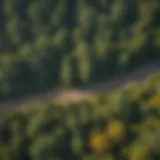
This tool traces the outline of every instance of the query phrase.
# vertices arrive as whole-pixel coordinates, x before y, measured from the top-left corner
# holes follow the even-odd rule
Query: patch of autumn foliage
[[[107,135],[113,139],[113,140],[117,140],[118,141],[123,139],[125,135],[126,127],[124,123],[122,121],[118,120],[113,120],[112,122],[111,120],[107,126],[106,131]]]
[[[110,141],[108,137],[105,133],[106,132],[100,131],[94,131],[92,132],[91,133],[91,134],[89,138],[89,141],[90,147],[93,151],[98,152],[103,152],[109,149],[111,144],[110,145]]]
[[[123,139],[125,136],[126,131],[126,127],[124,123],[122,121],[118,120],[113,120],[111,121],[110,121],[106,128],[104,130],[100,131],[94,131],[96,130],[91,131],[91,133],[89,139],[89,143],[92,150],[96,152],[103,152],[109,150],[111,146],[111,140],[115,141],[119,141],[123,140]]]
[[[160,92],[158,93],[157,93],[150,98],[148,102],[148,105],[154,107],[160,107]]]

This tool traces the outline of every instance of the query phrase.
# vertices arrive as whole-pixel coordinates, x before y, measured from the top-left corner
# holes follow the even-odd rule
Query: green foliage
[[[121,0],[73,0],[47,0],[43,1],[27,0],[23,2],[19,0],[6,0],[0,2],[0,90],[0,99],[4,99],[23,96],[44,89],[64,86],[79,85],[90,83],[110,76],[117,73],[129,71],[136,67],[140,64],[159,56],[159,17],[160,13],[158,0],[147,1],[133,0],[135,1]]]
[[[46,104],[37,106],[34,110],[30,110],[27,112],[18,111],[14,112],[10,111],[4,111],[0,116],[0,160],[42,160],[46,159],[51,160],[95,160],[100,159],[117,160],[121,159],[130,160],[160,160],[159,152],[160,148],[158,144],[160,143],[160,122],[159,101],[154,101],[155,107],[149,102],[160,93],[159,83],[160,79],[159,73],[141,82],[133,83],[122,89],[108,93],[84,102],[80,102],[64,104]],[[135,98],[135,91],[139,93]],[[144,99],[142,95],[147,95]],[[150,92],[152,90],[157,92]]]

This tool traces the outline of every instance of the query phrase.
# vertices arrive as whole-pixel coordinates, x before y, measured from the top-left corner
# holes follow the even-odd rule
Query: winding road
[[[74,100],[80,100],[88,97],[88,96],[103,92],[107,92],[113,89],[120,87],[129,82],[134,81],[141,80],[145,78],[151,73],[156,72],[160,72],[160,58],[158,59],[157,59],[147,63],[148,64],[141,64],[138,68],[133,71],[129,73],[126,73],[122,75],[117,75],[106,80],[104,80],[95,84],[93,84],[79,88],[76,88],[63,91],[52,90],[45,92],[33,95],[23,98],[14,100],[0,101],[0,107],[1,109],[18,108],[26,106],[32,106],[38,103],[41,103],[49,100],[57,102],[61,101],[61,99]]]

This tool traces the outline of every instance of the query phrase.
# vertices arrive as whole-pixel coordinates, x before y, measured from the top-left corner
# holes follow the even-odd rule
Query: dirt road
[[[33,95],[29,97],[27,97],[20,99],[15,100],[11,100],[0,102],[0,108],[6,109],[10,108],[26,106],[32,105],[46,101],[51,100],[56,101],[60,101],[65,99],[70,100],[79,100],[87,98],[92,95],[96,94],[100,92],[107,92],[111,90],[119,87],[131,81],[140,80],[144,79],[147,75],[153,72],[160,72],[160,58],[158,59],[153,61],[146,64],[143,64],[133,71],[133,72],[121,75],[117,75],[101,82],[100,82],[79,88],[62,91],[51,90],[47,92]]]

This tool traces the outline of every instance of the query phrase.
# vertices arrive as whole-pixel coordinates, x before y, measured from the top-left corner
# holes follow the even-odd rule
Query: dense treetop
[[[103,78],[119,72],[129,71],[139,64],[155,57],[158,56],[158,48],[160,45],[160,26],[159,22],[160,12],[160,4],[159,0],[73,0],[22,0],[1,0],[0,3],[0,99],[25,95],[37,91],[53,87],[86,84]]]
[[[156,74],[140,82],[134,82],[129,84],[124,88],[116,90],[106,94],[101,95],[92,99],[89,99],[83,102],[63,104],[55,104],[51,103],[39,105],[29,110],[21,110],[0,112],[0,159],[3,160],[78,160],[121,160],[119,159],[128,160],[159,160],[160,156],[159,152],[160,148],[159,144],[160,140],[160,74]]]

